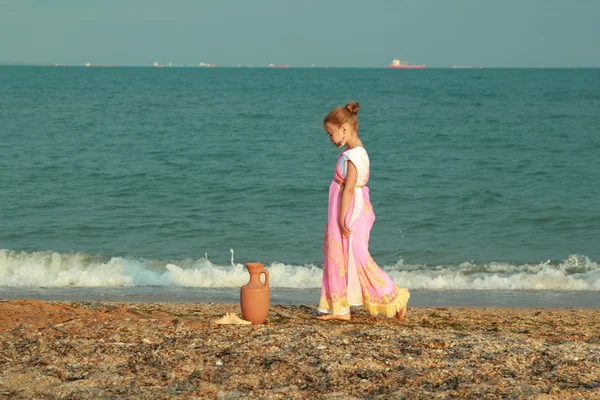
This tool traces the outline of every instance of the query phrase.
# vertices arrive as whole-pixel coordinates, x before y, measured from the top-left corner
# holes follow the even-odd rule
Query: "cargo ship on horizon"
[[[389,64],[389,68],[398,69],[420,69],[425,68],[426,64],[412,65],[408,64],[408,62],[399,60],[400,59],[394,59],[390,65]]]
[[[162,64],[158,62],[154,62],[153,65],[155,67],[162,68],[166,67],[175,68],[214,68],[218,66],[215,64],[201,62],[198,64],[174,64],[170,62],[166,64]]]
[[[269,68],[289,68],[289,64],[276,64],[270,63],[269,66]]]

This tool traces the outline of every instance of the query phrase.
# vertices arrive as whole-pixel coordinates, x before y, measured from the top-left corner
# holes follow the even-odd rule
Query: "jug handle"
[[[264,286],[269,286],[269,274],[267,270],[265,269],[264,269],[259,273],[261,274],[265,274],[265,281]]]

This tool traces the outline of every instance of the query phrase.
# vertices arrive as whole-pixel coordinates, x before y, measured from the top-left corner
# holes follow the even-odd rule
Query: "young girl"
[[[408,290],[397,287],[387,274],[378,266],[369,254],[368,247],[370,233],[375,217],[369,198],[369,190],[367,186],[370,164],[368,155],[358,135],[358,126],[357,115],[359,107],[357,102],[333,109],[324,119],[324,127],[328,134],[331,142],[339,148],[346,147],[337,160],[333,181],[330,185],[328,215],[324,240],[324,266],[322,282],[322,292],[318,310],[321,314],[317,318],[324,320],[334,319],[350,320],[350,306],[363,306],[372,315],[382,314],[402,320],[405,316],[410,295]]]

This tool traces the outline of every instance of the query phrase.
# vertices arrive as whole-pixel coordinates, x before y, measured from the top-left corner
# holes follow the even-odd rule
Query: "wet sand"
[[[102,399],[124,398],[131,399],[226,399],[249,398],[281,399],[413,399],[458,398],[488,399],[525,398],[547,399],[600,398],[600,311],[596,309],[558,309],[431,307],[412,307],[405,322],[371,316],[358,309],[350,322],[316,320],[316,307],[284,305],[271,306],[267,325],[216,325],[211,322],[230,311],[241,316],[238,304],[147,303],[0,301],[0,398],[17,399],[41,398]]]

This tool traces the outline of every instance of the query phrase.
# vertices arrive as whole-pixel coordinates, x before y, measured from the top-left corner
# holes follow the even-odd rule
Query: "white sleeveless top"
[[[354,147],[356,148],[349,149],[343,152],[342,156],[338,159],[338,165],[343,176],[346,178],[347,174],[347,161],[351,161],[355,166],[357,170],[357,185],[361,186],[367,183],[369,176],[370,161],[366,150],[362,147]]]

